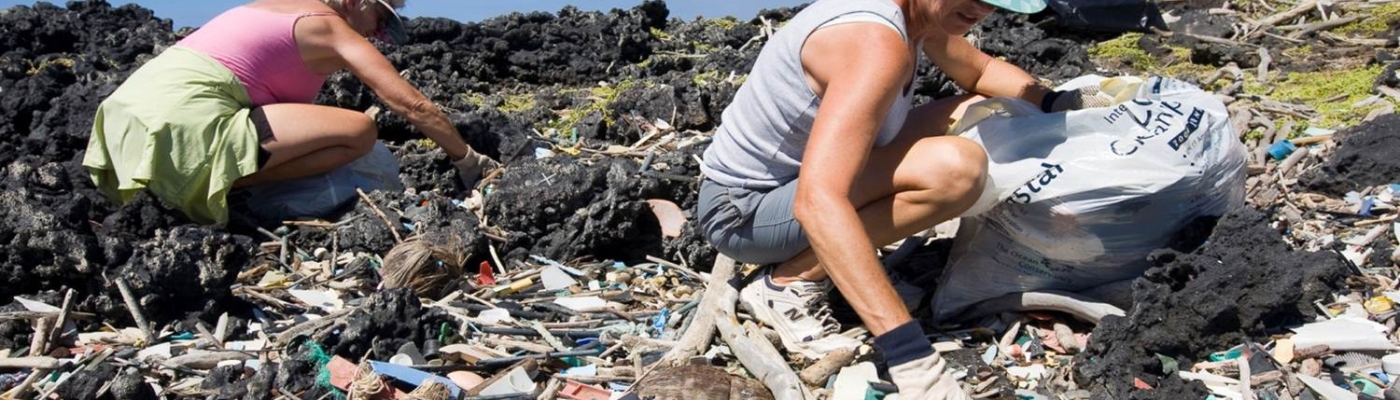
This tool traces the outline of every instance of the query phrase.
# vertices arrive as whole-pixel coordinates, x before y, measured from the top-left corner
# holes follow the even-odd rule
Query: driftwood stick
[[[327,326],[331,325],[337,321],[349,315],[356,308],[347,308],[332,313],[316,320],[307,321],[289,328],[277,335],[274,342],[281,345],[288,345],[291,340],[297,336],[304,334],[309,335]]]
[[[65,295],[62,307],[51,329],[48,333],[49,346],[53,346],[61,341],[63,334],[64,327],[67,322],[68,315],[72,307],[74,292],[72,289],[68,289]]]
[[[1272,62],[1272,58],[1267,48],[1261,46],[1258,50],[1258,54],[1260,58],[1260,61],[1257,67],[1257,79],[1259,83],[1267,83],[1269,80],[1269,67]]]
[[[646,260],[675,269],[683,274],[695,279],[698,281],[703,277],[697,272],[687,267],[655,256],[647,255]]]
[[[148,321],[144,316],[138,303],[124,279],[120,278],[115,278],[114,280],[129,312],[132,316],[139,329],[143,332],[145,345],[149,345],[153,343],[154,339],[154,334]]]
[[[370,206],[372,211],[383,221],[390,230],[394,237],[397,243],[401,243],[404,241],[394,225],[386,215],[367,195],[362,189],[356,188],[357,193],[366,204]]]
[[[199,370],[206,370],[215,368],[220,362],[233,360],[240,361],[247,361],[257,357],[242,352],[234,351],[214,351],[192,350],[185,354],[171,358],[162,364],[174,368],[187,368]]]
[[[43,356],[39,357],[0,358],[0,369],[16,369],[20,368],[41,369],[55,369],[59,367],[60,360],[52,357]]]
[[[802,370],[799,376],[806,383],[812,386],[821,387],[825,386],[828,378],[853,361],[855,357],[854,349],[843,348],[830,352],[819,361]]]
[[[674,366],[683,365],[688,358],[705,351],[713,339],[716,329],[715,321],[720,309],[732,309],[738,297],[738,292],[730,283],[737,270],[735,261],[723,255],[718,255],[699,306],[695,313],[693,321],[675,346],[664,356],[662,361]]]
[[[715,325],[725,343],[727,343],[736,357],[745,368],[768,387],[776,399],[815,399],[788,365],[775,347],[759,332],[754,332],[744,328],[737,319],[733,305],[719,310],[719,314],[715,319]]]
[[[34,357],[46,355],[46,350],[48,346],[48,335],[44,332],[48,332],[53,320],[49,318],[39,318],[33,322],[33,333],[32,335],[29,355]]]
[[[1316,6],[1318,2],[1310,0],[1302,3],[1292,9],[1272,15],[1256,22],[1260,31],[1267,29],[1290,19],[1295,18],[1308,12],[1313,10]]]
[[[1360,16],[1349,16],[1351,17],[1340,18],[1328,21],[1277,28],[1281,30],[1297,30],[1292,33],[1288,37],[1298,38],[1313,32],[1329,30],[1338,27],[1352,23],[1360,19]]]

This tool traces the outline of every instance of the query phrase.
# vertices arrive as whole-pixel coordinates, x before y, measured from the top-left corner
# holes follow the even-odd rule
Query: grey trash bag
[[[1120,102],[1111,107],[1045,114],[1029,103],[1014,99],[993,99],[973,105],[954,132],[982,144],[989,157],[989,179],[981,200],[964,216],[934,300],[934,320],[949,320],[976,303],[1009,294],[1046,290],[1076,292],[1140,276],[1148,267],[1147,254],[1169,244],[1176,233],[1199,217],[1222,215],[1243,204],[1246,151],[1233,131],[1225,105],[1211,94],[1184,82],[1154,76],[1139,85],[1121,85],[1122,77],[1108,82],[1096,77],[1078,82],[1102,81],[1103,87],[1129,87],[1112,96]]]
[[[248,193],[247,208],[259,219],[273,221],[293,220],[300,218],[330,218],[358,199],[357,188],[369,192],[375,190],[402,191],[403,186],[399,178],[399,167],[397,159],[382,142],[377,142],[368,154],[346,165],[323,175],[273,183],[247,188]]]

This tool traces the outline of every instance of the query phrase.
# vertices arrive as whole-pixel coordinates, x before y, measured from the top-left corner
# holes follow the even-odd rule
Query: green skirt
[[[149,190],[163,201],[201,223],[225,223],[228,219],[226,195],[236,180],[257,171],[258,142],[256,129],[249,116],[252,106],[244,86],[227,68],[204,54],[180,47],[171,47],[139,68],[109,97],[102,102],[95,117],[86,154],[83,161],[97,187],[108,197],[122,204],[128,203],[140,190]]]

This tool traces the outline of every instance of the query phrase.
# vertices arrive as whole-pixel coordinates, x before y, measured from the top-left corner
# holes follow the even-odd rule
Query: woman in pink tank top
[[[259,0],[225,12],[147,64],[122,85],[129,90],[119,90],[104,102],[88,149],[100,152],[84,162],[99,181],[101,173],[116,189],[108,193],[148,188],[174,206],[202,201],[213,211],[202,213],[217,221],[226,204],[223,197],[229,189],[324,174],[369,153],[377,138],[377,128],[371,116],[361,112],[312,104],[328,74],[347,69],[373,90],[392,112],[403,116],[449,155],[464,184],[472,184],[494,161],[472,150],[437,106],[405,80],[367,38],[376,37],[389,43],[405,40],[402,22],[394,8],[402,7],[405,0]],[[222,101],[199,105],[204,108],[192,112],[189,105],[209,97]],[[167,104],[184,110],[153,110],[152,103]],[[131,193],[112,195],[126,200]]]

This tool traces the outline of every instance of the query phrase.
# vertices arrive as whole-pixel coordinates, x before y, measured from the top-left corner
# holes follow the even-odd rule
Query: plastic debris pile
[[[408,24],[410,43],[384,50],[410,81],[440,105],[471,144],[506,164],[474,188],[458,187],[442,152],[427,144],[401,117],[385,112],[376,116],[387,149],[397,158],[405,190],[345,194],[344,215],[326,220],[264,221],[237,219],[228,229],[195,226],[146,195],[120,207],[96,194],[78,162],[96,102],[148,57],[178,40],[181,33],[139,6],[80,0],[62,8],[45,3],[0,11],[0,258],[0,392],[15,398],[480,399],[611,399],[890,398],[895,391],[869,345],[813,360],[785,352],[774,333],[734,309],[735,285],[752,267],[736,266],[702,242],[688,213],[695,205],[699,155],[764,42],[796,9],[766,10],[753,19],[670,19],[664,3],[649,1],[626,11],[513,14],[475,23],[417,17]],[[1305,1],[1297,4],[1166,4],[1166,30],[1124,42],[1117,33],[1067,29],[1049,12],[1032,16],[993,15],[972,34],[979,46],[1056,82],[1093,72],[1170,75],[1210,89],[1229,105],[1235,130],[1251,152],[1246,209],[1183,230],[1177,243],[1150,256],[1151,269],[1131,286],[1133,306],[1122,316],[1087,322],[1053,311],[1005,312],[953,325],[925,318],[925,330],[950,360],[965,390],[979,399],[1320,399],[1389,398],[1397,372],[1397,189],[1400,118],[1390,115],[1397,97],[1395,12],[1383,4]],[[915,315],[925,317],[956,227],[950,224],[881,250],[884,260]],[[1270,89],[1289,75],[1359,64],[1365,75],[1365,95],[1295,98],[1296,90]],[[319,102],[365,111],[378,102],[362,83],[344,73],[331,78]],[[916,88],[921,101],[960,91],[924,62]],[[837,307],[849,337],[869,339],[856,318]],[[1100,57],[1125,51],[1112,65]]]

